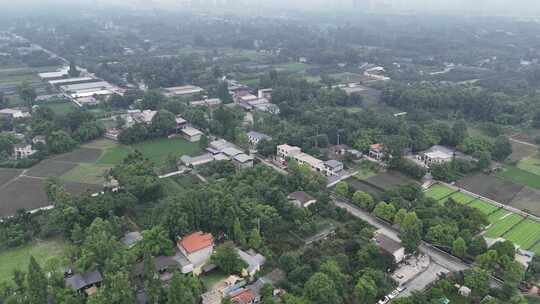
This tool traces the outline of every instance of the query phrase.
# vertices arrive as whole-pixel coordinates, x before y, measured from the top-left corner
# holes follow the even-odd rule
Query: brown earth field
[[[524,187],[524,186],[509,182],[492,175],[478,174],[467,176],[457,181],[456,185],[478,195],[483,196],[503,204],[510,205],[511,202]]]

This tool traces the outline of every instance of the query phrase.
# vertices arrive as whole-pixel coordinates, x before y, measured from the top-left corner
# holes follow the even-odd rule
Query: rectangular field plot
[[[529,219],[526,220],[517,225],[504,235],[504,238],[509,240],[520,246],[523,249],[528,249],[532,247],[540,238],[540,223]]]
[[[540,255],[540,242],[538,243],[533,247],[529,250],[535,252],[535,254]]]
[[[508,211],[503,209],[501,209],[489,215],[488,219],[491,224],[495,223],[499,221],[510,214],[512,213]]]
[[[456,191],[452,189],[442,185],[432,185],[425,193],[425,195],[436,200],[440,200]]]
[[[451,198],[458,203],[463,204],[467,204],[475,200],[476,198],[470,195],[466,194],[462,192],[457,192],[453,194],[448,197]],[[445,202],[447,199],[449,198],[445,198]]]
[[[498,210],[499,208],[491,204],[484,201],[478,199],[474,201],[467,205],[469,206],[479,210],[483,213],[487,215],[488,215]]]
[[[496,238],[501,236],[515,225],[519,223],[524,218],[519,215],[515,214],[511,214],[496,222],[490,226],[485,235],[488,237],[492,238]]]

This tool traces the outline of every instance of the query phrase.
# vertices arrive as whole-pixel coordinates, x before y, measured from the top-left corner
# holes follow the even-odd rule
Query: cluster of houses
[[[206,153],[193,157],[185,155],[180,158],[181,164],[179,165],[189,168],[193,168],[210,163],[214,161],[232,161],[235,166],[240,169],[253,167],[254,163],[254,157],[245,153],[235,145],[223,139],[218,139],[209,143],[209,145],[206,149]]]
[[[248,88],[237,83],[233,81],[229,81],[229,92],[233,98],[234,103],[238,106],[242,108],[247,111],[257,111],[266,112],[274,114],[279,114],[280,110],[279,107],[271,102],[272,94],[272,89],[262,89],[258,90],[257,95],[252,94]]]
[[[45,136],[38,135],[31,139],[28,139],[25,135],[21,133],[11,132],[5,132],[13,135],[18,142],[13,145],[13,149],[10,155],[11,159],[18,160],[27,158],[37,153],[38,151],[36,147],[40,144],[46,144]],[[5,108],[0,110],[0,119],[5,119],[11,121],[15,119],[19,119],[31,117],[30,113],[24,110],[11,108]]]
[[[64,67],[58,71],[39,73],[39,77],[44,81],[45,81],[54,89],[59,91],[66,98],[72,101],[76,104],[81,107],[89,105],[95,105],[99,103],[99,99],[96,97],[107,97],[116,94],[123,95],[126,91],[108,82],[90,75],[83,75],[79,77],[69,77],[69,67]]]
[[[215,241],[212,234],[198,231],[177,239],[174,256],[159,256],[154,258],[154,264],[160,280],[165,284],[169,283],[174,272],[178,271],[184,274],[201,275],[213,270],[217,267],[211,263],[211,258],[215,248]],[[253,304],[259,296],[260,289],[264,283],[256,282],[248,286],[248,282],[253,282],[256,274],[266,262],[266,258],[252,250],[245,251],[237,248],[238,255],[248,266],[242,270],[241,276],[232,276],[221,282],[219,286],[202,295],[202,302],[210,304],[214,303],[219,304],[223,298],[228,297],[236,304]],[[65,280],[65,284],[76,292],[83,293],[90,296],[96,293],[103,280],[101,273],[95,270],[84,273],[67,273]],[[121,240],[124,245],[131,249],[144,238],[139,232],[128,232]],[[132,275],[136,282],[141,281],[144,274],[144,262],[142,261],[134,265]],[[143,284],[138,284],[139,290],[137,297],[138,303],[148,303]]]
[[[324,161],[302,152],[301,147],[291,146],[287,144],[284,144],[277,146],[277,161],[283,165],[287,165],[288,161],[292,159],[296,161],[300,164],[309,167],[313,171],[318,172],[328,177],[338,176],[343,172],[344,168],[343,163],[337,160],[332,160]]]
[[[142,124],[151,125],[154,117],[158,112],[154,110],[140,110],[128,110],[126,114],[119,115],[114,119],[121,119],[124,123],[122,128],[130,128],[137,124]],[[179,114],[175,118],[176,125],[175,128],[177,134],[182,134],[189,142],[198,142],[204,134],[203,132],[193,127],[183,118]],[[104,136],[109,139],[117,141],[122,129],[116,128],[108,128],[106,131]]]

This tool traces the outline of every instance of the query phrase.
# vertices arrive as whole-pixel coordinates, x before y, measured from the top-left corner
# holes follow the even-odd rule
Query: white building
[[[185,97],[190,96],[201,93],[204,91],[202,88],[196,86],[190,85],[186,85],[184,86],[180,86],[174,87],[164,88],[164,95],[167,97]]]
[[[454,157],[456,151],[450,148],[438,145],[435,145],[428,150],[421,153],[417,156],[417,159],[424,163],[428,167],[432,165],[442,164],[444,163],[451,162]]]
[[[232,158],[233,162],[234,165],[239,169],[252,168],[254,164],[254,158],[253,156],[242,153],[237,155],[236,155]]]
[[[252,278],[259,271],[266,261],[266,258],[262,255],[251,250],[247,251],[247,252],[240,249],[236,249],[240,257],[248,266],[242,271],[244,277],[248,276]]]
[[[22,159],[27,158],[31,156],[36,153],[37,153],[37,150],[34,150],[30,144],[15,144],[13,148],[13,158],[18,159]]]
[[[180,251],[193,265],[193,272],[196,276],[202,272],[202,267],[209,261],[214,249],[214,240],[212,235],[208,233],[204,233],[199,231],[186,236],[178,240],[177,246]]]
[[[335,160],[329,160],[325,162],[324,163],[324,174],[327,176],[334,176],[339,175],[339,173],[343,171],[344,167],[343,163],[339,161]]]
[[[301,150],[301,148],[295,146],[291,146],[287,144],[285,144],[277,146],[277,153],[278,157],[280,157],[284,159],[289,158],[295,155],[302,153]]]
[[[30,113],[18,109],[6,108],[5,108],[0,110],[0,116],[2,117],[6,117],[12,119],[31,117]]]
[[[216,107],[222,104],[222,100],[218,98],[212,98],[203,100],[196,101],[192,101],[188,104],[193,107]]]
[[[271,137],[265,134],[259,132],[253,131],[251,131],[246,134],[251,145],[256,146],[258,145],[260,141],[264,140],[268,140],[267,141],[272,139]]]

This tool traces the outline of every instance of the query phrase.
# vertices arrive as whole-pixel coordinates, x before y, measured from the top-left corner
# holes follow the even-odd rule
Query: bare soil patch
[[[52,159],[56,161],[68,162],[79,163],[95,163],[101,156],[103,152],[101,149],[91,148],[80,148],[68,153],[57,156]]]
[[[540,190],[532,189],[528,187],[524,187],[516,196],[510,203],[509,205],[518,209],[528,212],[532,214],[540,217]]]
[[[45,178],[50,177],[59,177],[72,169],[77,166],[77,163],[60,162],[52,160],[46,160],[41,162],[35,166],[29,169],[25,174],[25,175],[33,177]]]
[[[510,205],[510,203],[524,187],[524,186],[513,183],[496,177],[491,175],[479,174],[467,176],[456,182],[457,186],[479,195],[483,196],[503,204]]]

